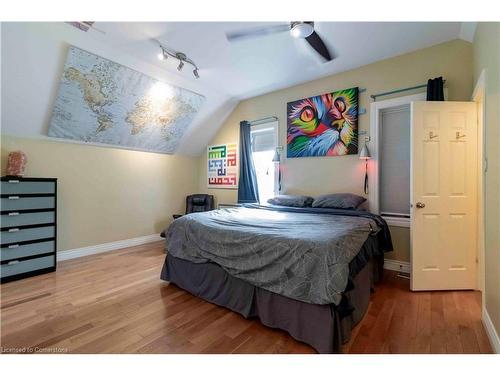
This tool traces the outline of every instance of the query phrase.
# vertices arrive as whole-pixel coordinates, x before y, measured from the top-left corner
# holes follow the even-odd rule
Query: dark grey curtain
[[[427,101],[444,101],[444,82],[442,77],[437,77],[439,78],[429,79],[427,85]]]
[[[259,197],[257,181],[254,163],[252,154],[251,137],[251,127],[250,123],[246,121],[242,121],[240,124],[240,171],[239,176],[238,199],[238,203],[259,203]]]

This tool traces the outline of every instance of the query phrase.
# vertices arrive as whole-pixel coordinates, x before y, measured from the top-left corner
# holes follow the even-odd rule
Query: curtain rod
[[[421,88],[427,87],[427,84],[421,84],[423,85],[419,85],[411,87],[400,89],[390,91],[372,95],[369,96],[374,100],[376,100],[376,98],[381,96],[385,96],[401,92],[408,91]],[[443,80],[443,86],[446,82],[446,80]]]
[[[268,117],[267,117],[250,121],[249,120],[250,125],[256,125],[262,123],[270,122],[273,121],[277,121],[278,119],[278,117],[274,116],[270,116]]]

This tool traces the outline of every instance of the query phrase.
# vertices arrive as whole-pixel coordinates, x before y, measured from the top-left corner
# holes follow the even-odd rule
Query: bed
[[[366,211],[317,208],[302,208],[249,204],[242,206],[186,215],[174,221],[164,232],[167,254],[161,274],[162,279],[173,283],[199,297],[239,313],[246,318],[257,317],[264,325],[285,330],[296,339],[310,345],[320,353],[336,353],[340,351],[341,345],[349,340],[352,328],[360,321],[367,309],[372,288],[382,274],[383,254],[393,249],[388,226],[383,219]]]

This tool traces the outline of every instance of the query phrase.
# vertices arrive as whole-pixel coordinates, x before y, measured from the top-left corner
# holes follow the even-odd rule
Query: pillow
[[[313,202],[311,207],[320,208],[328,208],[351,209],[355,209],[359,206],[366,201],[366,198],[353,194],[349,193],[338,193],[336,194],[332,194],[322,195],[316,198]]]
[[[298,195],[280,195],[270,198],[267,202],[274,205],[294,207],[310,207],[314,199],[314,198],[308,196]]]

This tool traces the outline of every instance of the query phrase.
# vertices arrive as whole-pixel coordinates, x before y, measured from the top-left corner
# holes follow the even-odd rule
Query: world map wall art
[[[48,134],[50,137],[63,138],[85,142],[110,145],[121,148],[126,148],[170,154],[175,152],[180,140],[204,102],[205,98],[197,93],[161,82],[146,75],[78,48],[70,46],[52,115]]]
[[[207,166],[208,188],[237,188],[238,186],[237,146],[236,143],[228,143],[230,144],[225,144],[210,146],[207,149],[207,158],[208,164]]]
[[[291,158],[300,157],[327,156],[338,156],[358,153],[358,88],[356,87],[299,100],[287,103],[287,157]]]

